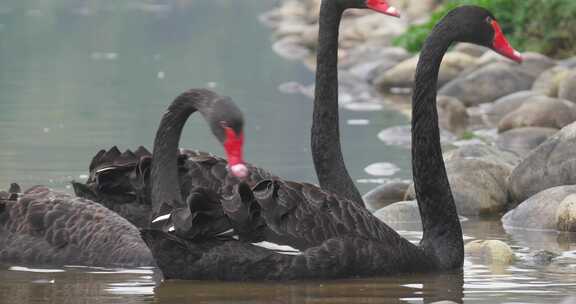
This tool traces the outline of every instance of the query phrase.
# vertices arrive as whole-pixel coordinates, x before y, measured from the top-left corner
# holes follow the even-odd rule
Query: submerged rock
[[[379,186],[371,190],[363,196],[364,203],[368,210],[373,212],[391,204],[398,202],[403,200],[410,183],[401,181],[394,181]]]
[[[503,242],[499,240],[473,240],[475,241],[468,242],[465,246],[465,253],[470,256],[477,257],[489,263],[500,264],[509,264],[513,262],[515,258],[514,254],[510,246]]]
[[[525,103],[536,101],[545,96],[539,93],[528,90],[523,91],[515,92],[514,93],[504,96],[498,99],[492,103],[483,105],[484,110],[482,114],[482,118],[488,125],[493,126],[497,126],[501,119],[509,113],[517,109]]]
[[[528,229],[557,230],[576,232],[576,196],[576,186],[572,185],[568,186],[560,186],[547,189],[532,196],[504,215],[502,221],[505,227]]]
[[[420,56],[415,56],[400,63],[394,67],[388,70],[381,75],[375,78],[374,82],[381,91],[387,91],[391,88],[400,87],[405,87],[410,88],[413,86],[416,67],[419,57]],[[438,84],[440,86],[455,78],[467,67],[475,64],[476,60],[474,57],[463,53],[453,52],[449,52],[444,57],[441,65]]]
[[[563,100],[547,97],[535,97],[538,99],[533,101],[524,103],[517,109],[504,116],[497,126],[500,133],[510,129],[525,127],[543,127],[559,129],[575,121],[576,121],[576,107],[573,103]]]
[[[558,129],[539,127],[525,127],[523,128],[519,128],[513,129],[500,133],[496,141],[496,145],[499,149],[513,153],[518,156],[523,157],[533,150],[550,137],[557,133]]]
[[[510,177],[510,192],[514,201],[520,202],[543,190],[556,186],[576,184],[576,123],[572,123],[561,130],[541,144],[526,157],[513,171]]]
[[[538,265],[543,266],[551,264],[554,259],[559,256],[559,255],[553,252],[546,250],[540,250],[533,252],[526,256],[526,260],[530,263],[534,265]]]
[[[492,63],[477,70],[465,76],[461,76],[451,81],[441,88],[438,94],[456,97],[469,107],[479,105],[483,103],[491,102],[503,96],[519,91],[528,89],[532,86],[533,77],[526,73],[516,68],[512,68],[509,64],[497,63]]]

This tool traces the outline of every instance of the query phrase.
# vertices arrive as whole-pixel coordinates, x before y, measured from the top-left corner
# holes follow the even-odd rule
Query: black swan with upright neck
[[[398,11],[383,0],[323,0],[321,5],[316,80],[316,94],[314,106],[313,122],[311,143],[313,158],[320,186],[324,189],[350,199],[359,206],[363,206],[362,198],[346,169],[340,147],[338,113],[338,82],[337,61],[339,28],[341,17],[345,10],[353,8],[366,9],[393,16],[398,16]],[[102,150],[94,157],[89,167],[90,175],[86,184],[73,182],[76,195],[99,202],[123,216],[139,227],[147,227],[151,212],[150,189],[149,182],[151,154],[143,146],[133,152],[129,150],[122,153],[115,147],[107,151]],[[186,149],[179,151],[178,169],[181,188],[186,198],[191,188],[209,188],[216,191],[229,185],[226,173],[226,164],[224,160],[207,153]],[[256,182],[273,176],[263,169],[251,170],[251,176],[245,181],[253,187]]]
[[[177,182],[166,184],[156,180],[160,176],[176,182],[178,177],[176,170],[152,175],[153,197],[161,197],[163,193],[173,192],[168,198],[189,209],[183,213],[188,220],[182,221],[175,215],[172,230],[144,230],[143,235],[165,277],[171,279],[274,280],[309,278],[334,278],[452,270],[462,268],[464,254],[462,233],[441,153],[436,105],[436,88],[440,64],[445,53],[452,43],[459,41],[470,42],[488,47],[516,61],[522,61],[519,53],[513,50],[503,35],[493,15],[482,7],[462,6],[451,11],[437,24],[424,44],[417,67],[413,99],[412,144],[413,170],[417,198],[423,225],[423,237],[419,245],[412,244],[367,211],[347,199],[325,191],[313,185],[273,179],[263,180],[251,189],[241,182],[222,193],[220,210],[216,201],[207,207],[201,205],[209,199],[201,200],[178,198],[181,192]],[[169,146],[164,146],[162,150],[169,158],[163,161],[177,164],[177,141],[171,141]],[[225,224],[214,228],[214,223],[221,223],[222,213],[232,227],[232,233]],[[273,241],[277,247],[269,246]],[[161,169],[166,167],[152,164]],[[191,106],[197,102],[190,101]]]

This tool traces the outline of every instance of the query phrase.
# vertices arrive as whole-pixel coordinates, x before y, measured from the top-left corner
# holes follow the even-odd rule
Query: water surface
[[[90,159],[98,150],[116,145],[123,149],[150,146],[161,114],[169,102],[187,88],[208,86],[233,97],[246,114],[247,159],[286,178],[315,182],[308,146],[312,103],[306,96],[281,94],[276,88],[287,81],[311,83],[314,75],[299,63],[285,61],[270,51],[270,32],[258,23],[257,16],[273,6],[273,1],[261,0],[116,1],[110,0],[5,0],[0,3],[0,185],[3,189],[14,180],[25,185],[44,184],[66,191],[69,180],[84,178]],[[556,303],[574,291],[576,286],[576,237],[551,233],[505,233],[500,222],[471,220],[464,224],[467,239],[501,239],[511,244],[519,260],[510,266],[496,266],[467,257],[463,273],[366,279],[272,283],[159,282],[159,273],[152,269],[121,270],[74,267],[39,269],[10,265],[0,266],[0,303],[405,303],[431,302],[444,299],[474,303]],[[373,179],[410,178],[409,153],[406,148],[384,145],[376,137],[383,128],[408,123],[403,116],[388,107],[373,112],[342,110],[345,157],[354,179],[369,182]],[[203,121],[196,116],[186,128],[182,145],[221,154],[221,147],[211,136]],[[554,251],[563,255],[547,265],[534,264],[524,257],[540,248]],[[417,228],[403,230],[402,234],[416,242],[421,236]],[[375,185],[370,183],[360,183],[362,193]]]

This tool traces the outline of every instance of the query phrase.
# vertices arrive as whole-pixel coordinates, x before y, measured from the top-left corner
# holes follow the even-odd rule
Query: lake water
[[[69,192],[68,181],[84,179],[91,158],[99,150],[116,144],[122,149],[150,146],[161,114],[172,99],[187,88],[207,86],[234,98],[246,114],[246,159],[286,178],[315,182],[309,147],[312,102],[306,96],[281,94],[277,87],[292,80],[310,85],[314,75],[300,63],[285,61],[271,51],[270,32],[258,22],[258,15],[271,8],[275,1],[261,0],[178,0],[169,1],[101,0],[2,0],[0,6],[0,188],[15,180],[25,186],[43,184]],[[0,266],[0,303],[417,303],[441,300],[476,303],[557,303],[576,290],[576,236],[540,232],[504,232],[499,221],[472,220],[464,223],[466,239],[501,239],[512,245],[519,259],[510,266],[496,266],[468,257],[463,273],[354,280],[271,283],[160,282],[154,269],[117,270],[70,267],[55,269],[32,269],[15,265]],[[408,123],[403,116],[386,107],[380,111],[366,112],[342,110],[342,117],[345,157],[351,173],[364,193],[376,185],[370,179],[405,179],[410,177],[409,153],[406,148],[385,145],[377,139],[378,132],[387,127]],[[196,117],[187,124],[182,145],[222,154],[222,150],[201,119]],[[400,169],[391,176],[376,177],[364,171],[370,164],[390,161]],[[540,248],[562,254],[550,264],[539,265],[524,257]],[[420,236],[418,229],[405,229],[401,233],[416,242]]]

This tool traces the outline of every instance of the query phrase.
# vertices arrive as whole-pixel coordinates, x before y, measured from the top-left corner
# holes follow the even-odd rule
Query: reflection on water
[[[191,87],[208,86],[233,97],[247,114],[247,159],[289,179],[314,180],[308,147],[311,112],[311,101],[302,95],[278,93],[279,85],[291,81],[311,83],[313,75],[302,66],[281,60],[270,49],[268,31],[257,22],[257,15],[274,4],[266,0],[199,0],[155,1],[69,0],[2,0],[0,4],[0,181],[0,188],[15,180],[27,186],[40,183],[63,189],[71,179],[84,179],[91,156],[99,149],[118,144],[123,149],[150,144],[160,116],[168,102],[180,92]],[[60,269],[38,269],[13,265],[0,268],[0,303],[340,303],[417,303],[444,300],[477,303],[555,303],[574,290],[576,283],[576,237],[564,234],[504,231],[499,221],[470,220],[463,223],[467,239],[501,239],[512,245],[518,259],[512,266],[492,266],[475,259],[466,259],[464,273],[350,280],[271,283],[159,282],[159,274],[149,269],[126,270],[67,267]],[[364,192],[374,186],[373,182],[410,178],[409,154],[405,148],[384,145],[376,137],[385,128],[408,123],[405,118],[383,106],[350,103],[342,112],[344,148],[349,169]],[[215,152],[221,149],[200,119],[193,119],[184,134],[183,145]],[[530,262],[530,254],[542,248],[559,254],[550,264]],[[402,234],[415,242],[422,236],[417,227],[405,227]]]

